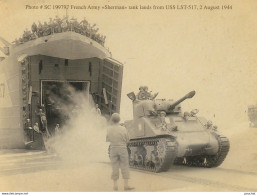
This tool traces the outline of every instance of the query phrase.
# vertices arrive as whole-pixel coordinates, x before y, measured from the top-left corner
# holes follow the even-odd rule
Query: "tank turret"
[[[176,112],[174,113],[178,112],[181,112],[181,108],[176,106],[180,105],[179,104],[187,99],[194,97],[195,93],[195,91],[192,91],[190,92],[181,98],[174,102],[171,100],[159,99],[155,100],[155,106],[157,111],[165,111],[167,113]],[[177,109],[174,108],[178,107],[177,108]]]
[[[133,101],[133,112],[134,118],[136,118],[144,116],[149,116],[158,115],[158,113],[162,111],[168,113],[166,114],[175,113],[181,113],[181,108],[179,105],[179,104],[187,99],[191,98],[195,95],[195,91],[192,91],[190,92],[181,98],[174,102],[173,100],[160,99],[152,100],[153,99],[138,100],[135,95],[134,92],[132,92],[126,95]]]
[[[149,92],[141,90],[137,96],[132,92],[126,95],[132,100],[133,106],[133,120],[129,121],[125,121],[125,126],[128,130],[131,139],[129,143],[130,157],[130,167],[157,172],[166,171],[173,164],[178,164],[202,167],[217,167],[223,162],[229,150],[229,142],[227,138],[219,134],[216,126],[211,125],[204,117],[197,117],[198,109],[195,109],[190,112],[182,112],[180,104],[187,99],[194,97],[196,91],[192,91],[176,101],[163,99],[155,99],[156,95],[152,96]]]

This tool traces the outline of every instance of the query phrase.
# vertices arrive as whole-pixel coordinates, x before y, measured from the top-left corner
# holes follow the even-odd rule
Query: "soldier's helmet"
[[[114,123],[118,123],[120,120],[120,115],[117,113],[113,113],[111,117],[111,121]]]
[[[140,86],[139,89],[140,90],[144,89],[144,87],[142,86]]]
[[[212,121],[208,120],[210,121],[207,121],[207,126],[212,126],[213,125]]]
[[[145,91],[148,91],[148,86],[145,86],[143,87]]]
[[[160,112],[160,116],[164,116],[165,117],[166,116],[166,112],[162,111]]]

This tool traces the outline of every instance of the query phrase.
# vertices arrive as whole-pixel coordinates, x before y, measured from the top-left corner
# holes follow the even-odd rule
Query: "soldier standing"
[[[99,115],[101,115],[101,111],[98,104],[96,104],[96,113]]]
[[[146,85],[144,88],[145,94],[145,98],[148,99],[152,100],[159,94],[157,93],[153,94],[155,95],[150,94],[152,93],[148,91],[148,87]]]
[[[68,24],[66,19],[64,19],[61,24],[62,30],[62,32],[66,32],[68,29]]]
[[[32,25],[31,29],[32,33],[37,33],[37,26],[35,22],[32,24]]]
[[[43,36],[46,36],[50,34],[50,29],[48,24],[46,23],[48,22],[44,22],[43,29]]]
[[[84,17],[84,21],[83,19],[79,24],[81,29],[81,34],[86,35],[88,30],[88,22]]]
[[[41,22],[39,20],[39,23],[37,29],[37,35],[38,37],[42,37],[43,35],[43,26]]]
[[[47,123],[47,121],[46,116],[42,109],[41,110],[40,108],[38,113],[35,113],[40,117],[41,125],[42,123],[42,128],[46,133],[46,134],[49,138],[50,134],[48,130]]]
[[[146,99],[145,94],[144,87],[140,86],[142,87],[139,87],[139,93],[137,94],[137,98],[138,100],[142,100]]]
[[[96,104],[94,108],[91,109],[92,114],[93,113],[96,113],[97,115],[101,115],[101,111],[98,104]]]
[[[25,127],[26,139],[28,141],[34,140],[33,139],[33,133],[31,125],[31,123],[30,119],[26,119]]]
[[[33,127],[34,131],[37,131],[35,132],[40,133],[39,127],[37,122],[36,122]]]
[[[110,158],[112,165],[112,174],[111,178],[114,182],[114,184],[113,188],[116,192],[118,190],[118,186],[117,181],[119,178],[119,169],[121,169],[122,176],[124,180],[124,190],[127,191],[135,189],[131,187],[129,187],[128,182],[129,177],[130,179],[129,168],[129,160],[128,155],[127,144],[129,141],[129,136],[127,131],[126,128],[119,125],[120,117],[118,113],[114,113],[113,115],[112,113],[111,120],[112,124],[107,130],[107,134],[106,141],[111,143],[110,144]]]
[[[52,18],[50,18],[48,24],[51,30],[49,31],[51,31],[50,34],[54,34],[54,22]]]
[[[54,32],[57,33],[61,33],[62,29],[61,28],[61,19],[56,15],[55,19],[54,20],[54,24],[55,28],[54,26]]]
[[[56,124],[55,131],[55,135],[60,135],[61,131],[60,130],[60,125],[58,124]]]
[[[100,38],[100,43],[103,47],[105,43],[106,36],[101,35]]]

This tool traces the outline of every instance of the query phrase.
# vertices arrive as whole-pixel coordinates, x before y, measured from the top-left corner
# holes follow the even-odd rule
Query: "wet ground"
[[[136,189],[133,191],[173,191],[177,192],[212,191],[217,191],[257,192],[257,144],[256,140],[257,136],[257,128],[249,128],[247,125],[243,124],[224,132],[231,141],[231,149],[224,163],[219,168],[200,168],[180,166],[173,166],[166,172],[157,174],[131,169],[131,183]],[[49,191],[112,191],[112,181],[110,180],[111,168],[108,160],[93,162],[80,162],[75,160],[67,162],[63,162],[56,154],[43,151],[13,150],[2,150],[0,153],[0,191]],[[122,180],[120,180],[119,187],[119,191],[123,191],[122,186]]]

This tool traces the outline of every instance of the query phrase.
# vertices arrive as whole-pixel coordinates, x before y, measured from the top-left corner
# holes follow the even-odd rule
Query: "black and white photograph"
[[[174,193],[209,192],[240,192],[253,195],[257,192],[257,33],[257,2],[253,0],[104,0],[0,0],[0,193],[11,193],[59,192],[170,192]]]

